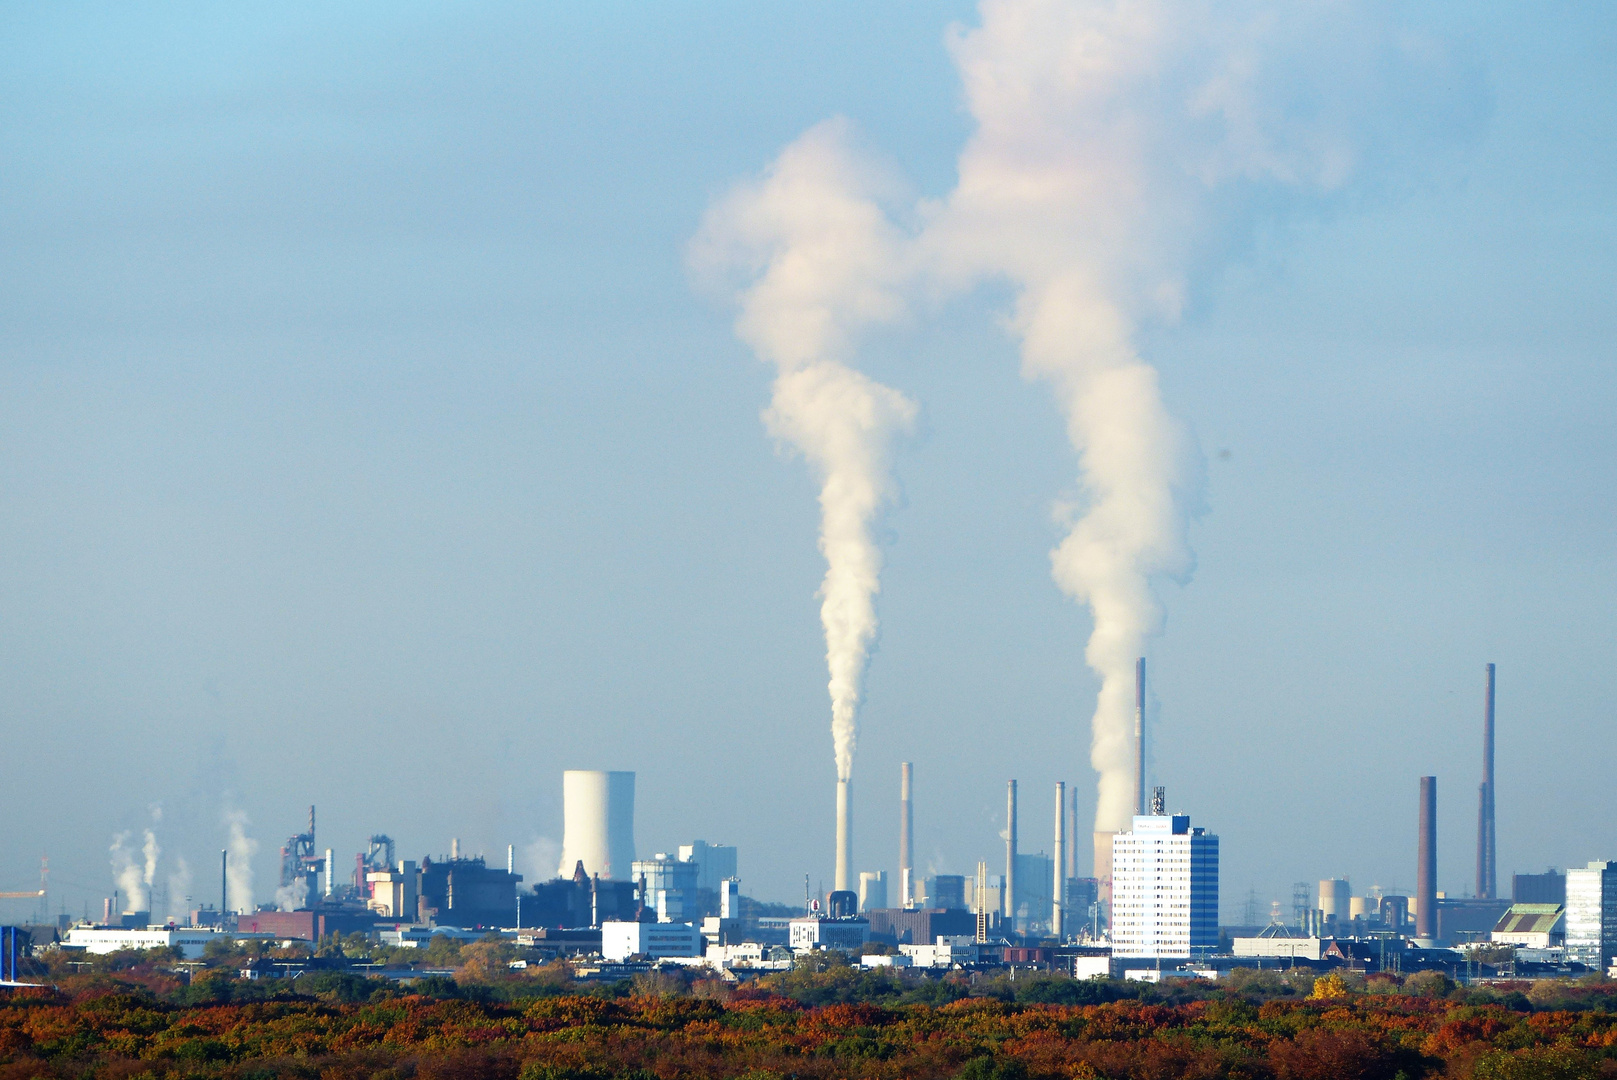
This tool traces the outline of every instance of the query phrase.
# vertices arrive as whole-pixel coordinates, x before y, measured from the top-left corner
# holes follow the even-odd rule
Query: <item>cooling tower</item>
[[[1324,879],[1319,882],[1317,906],[1326,918],[1334,917],[1340,921],[1349,920],[1352,899],[1350,883],[1345,879]]]
[[[851,852],[851,803],[850,780],[839,779],[837,783],[836,818],[835,890],[848,892],[853,882]]]
[[[557,876],[570,878],[581,861],[587,874],[605,879],[629,880],[634,855],[634,773],[625,771],[601,771],[567,770],[564,774],[564,826],[563,849]]]

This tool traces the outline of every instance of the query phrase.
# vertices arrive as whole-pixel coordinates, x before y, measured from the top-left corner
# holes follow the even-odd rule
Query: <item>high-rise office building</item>
[[[1201,828],[1191,828],[1189,815],[1150,814],[1134,816],[1132,830],[1113,837],[1112,867],[1111,942],[1114,957],[1187,958],[1200,950],[1216,948],[1218,941],[1218,838]]]
[[[1565,947],[1567,960],[1585,965],[1602,973],[1617,954],[1617,861],[1591,861],[1585,868],[1568,868],[1566,875]]]

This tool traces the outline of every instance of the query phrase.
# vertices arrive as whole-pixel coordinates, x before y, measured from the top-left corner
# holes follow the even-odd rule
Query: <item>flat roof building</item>
[[[1200,828],[1191,828],[1189,815],[1136,815],[1130,832],[1115,834],[1112,839],[1112,919],[1110,931],[1113,957],[1188,958],[1196,951],[1214,949],[1218,943],[1218,838]]]

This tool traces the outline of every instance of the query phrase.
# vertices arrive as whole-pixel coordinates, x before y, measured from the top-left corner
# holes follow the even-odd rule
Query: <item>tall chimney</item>
[[[1145,699],[1146,660],[1142,657],[1137,660],[1136,671],[1136,706],[1135,729],[1136,771],[1136,815],[1146,815]]]
[[[1067,834],[1068,840],[1066,874],[1068,878],[1078,878],[1077,851],[1077,805],[1078,793],[1075,785],[1071,792],[1067,808]]]
[[[1053,866],[1053,885],[1051,931],[1059,943],[1063,938],[1065,933],[1067,838],[1067,804],[1065,783],[1057,781],[1055,791],[1055,802]]]
[[[913,768],[911,762],[901,762],[901,814],[899,838],[899,891],[900,908],[909,909],[914,908],[913,873],[913,811],[912,796]]]
[[[1420,777],[1417,888],[1416,938],[1435,939],[1437,935],[1436,888],[1436,778],[1431,776]]]
[[[228,909],[228,849],[221,849],[221,902],[220,906],[221,918]]]
[[[850,780],[840,778],[837,783],[836,804],[836,842],[834,886],[839,892],[848,890],[853,879],[851,869],[851,803]]]
[[[1479,898],[1494,899],[1497,891],[1496,857],[1494,766],[1495,732],[1495,665],[1489,662],[1486,666],[1485,700],[1483,732],[1483,773],[1479,793],[1479,809],[1477,849],[1476,894]]]
[[[1003,916],[1011,933],[1015,930],[1016,896],[1015,866],[1017,853],[1017,780],[1008,781],[1007,798],[1006,868],[1003,891]]]

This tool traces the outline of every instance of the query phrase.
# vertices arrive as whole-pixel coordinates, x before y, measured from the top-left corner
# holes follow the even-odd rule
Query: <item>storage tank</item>
[[[564,774],[564,835],[558,877],[571,877],[577,864],[581,861],[587,874],[605,879],[630,880],[631,866],[634,860],[634,772],[567,770]]]
[[[1350,898],[1349,915],[1350,919],[1362,919],[1368,921],[1377,918],[1379,914],[1379,903],[1377,899],[1368,897],[1355,896]]]

